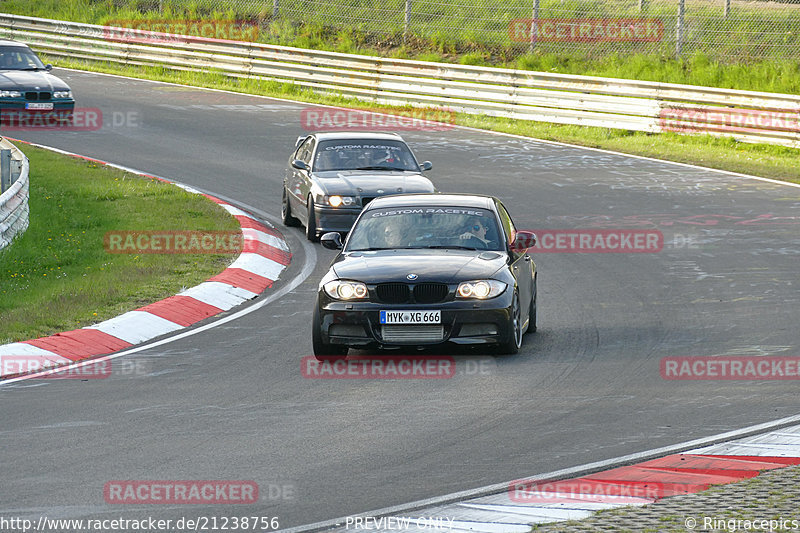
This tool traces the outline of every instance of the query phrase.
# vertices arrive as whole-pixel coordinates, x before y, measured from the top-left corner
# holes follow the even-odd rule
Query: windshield
[[[418,208],[401,208],[379,209],[365,212],[351,232],[345,251],[362,251],[371,250],[444,248],[477,250],[503,250],[500,234],[496,220],[492,212],[484,209],[443,207],[426,207]]]
[[[4,46],[0,48],[0,70],[35,70],[44,69],[44,65],[34,53],[30,49],[22,47],[16,47]]]
[[[403,141],[387,140],[368,140],[349,139],[343,140],[320,141],[312,167],[315,172],[345,170],[387,170],[420,171],[419,167],[413,155],[407,145]]]

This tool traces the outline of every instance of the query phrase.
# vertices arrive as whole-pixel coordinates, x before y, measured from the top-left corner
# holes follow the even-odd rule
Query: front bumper
[[[314,208],[316,223],[316,229],[319,234],[323,234],[327,232],[337,232],[346,233],[350,231],[355,221],[362,209],[360,206],[352,207],[340,207],[334,208],[315,204]]]
[[[347,302],[330,299],[326,294],[320,293],[318,302],[320,318],[321,338],[324,343],[362,348],[417,346],[429,346],[449,343],[463,345],[488,345],[506,342],[512,337],[511,319],[512,291],[506,290],[502,295],[488,300],[455,300],[434,304],[387,304],[372,302]],[[381,310],[390,311],[404,310],[421,311],[441,311],[441,338],[429,339],[430,328],[410,329],[417,326],[396,326],[390,339],[380,320]],[[405,328],[410,334],[404,335],[397,328]],[[415,339],[416,331],[420,331],[421,335]]]
[[[55,100],[47,102],[29,102],[23,99],[0,99],[0,126],[10,129],[38,129],[71,120],[74,113],[75,100]],[[34,103],[52,104],[52,109],[26,109],[26,105]]]

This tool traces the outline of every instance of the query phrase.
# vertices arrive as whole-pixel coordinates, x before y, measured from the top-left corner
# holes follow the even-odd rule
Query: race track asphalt
[[[651,229],[663,232],[664,248],[659,253],[533,253],[539,272],[539,332],[526,338],[520,355],[495,359],[476,351],[459,351],[457,374],[449,380],[314,380],[301,377],[300,359],[311,354],[310,322],[316,287],[334,254],[316,245],[315,271],[297,289],[263,308],[219,327],[117,360],[127,365],[106,379],[34,380],[0,386],[0,463],[2,470],[0,516],[67,518],[179,518],[183,516],[278,516],[282,527],[296,526],[623,455],[796,414],[798,410],[797,383],[791,380],[681,381],[662,379],[658,364],[667,356],[746,355],[800,355],[797,319],[800,308],[800,189],[696,168],[461,129],[402,133],[420,159],[434,162],[430,176],[440,190],[492,194],[505,201],[519,229]],[[278,218],[282,173],[301,126],[303,104],[62,70],[81,107],[100,108],[108,125],[95,132],[5,132],[9,136],[95,157],[186,183]],[[247,505],[115,505],[104,502],[103,487],[111,480],[253,480],[260,486],[260,502]],[[283,228],[295,257],[284,279],[297,274],[306,259],[299,230]]]

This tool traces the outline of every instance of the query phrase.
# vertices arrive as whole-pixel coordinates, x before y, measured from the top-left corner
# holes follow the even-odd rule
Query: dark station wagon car
[[[354,132],[313,133],[298,139],[296,149],[290,158],[283,184],[282,199],[282,220],[285,225],[305,225],[307,239],[315,242],[322,233],[334,231],[345,233],[349,231],[362,208],[375,198],[385,195],[405,193],[434,192],[434,185],[421,173],[431,168],[430,161],[419,164],[409,147],[399,135],[392,133]]]
[[[505,207],[497,198],[462,194],[416,194],[388,196],[374,200],[363,210],[343,245],[339,233],[326,233],[321,239],[323,247],[341,250],[320,283],[313,319],[312,334],[314,353],[320,361],[345,357],[349,348],[421,347],[446,343],[493,346],[503,353],[516,353],[521,345],[524,333],[536,330],[537,288],[536,266],[526,251],[535,244],[535,235],[527,231],[517,231]]]
[[[51,73],[52,67],[44,64],[28,46],[20,42],[9,40],[0,40],[0,111],[2,115],[2,124],[8,125],[19,119],[21,115],[26,116],[33,114],[50,114],[66,121],[71,118],[75,104],[70,86]]]

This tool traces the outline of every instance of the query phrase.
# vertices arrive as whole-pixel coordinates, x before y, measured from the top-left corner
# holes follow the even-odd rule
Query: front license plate
[[[54,104],[52,103],[26,103],[26,110],[54,110]]]
[[[392,311],[380,310],[380,324],[441,324],[441,311],[422,311],[406,310]]]

